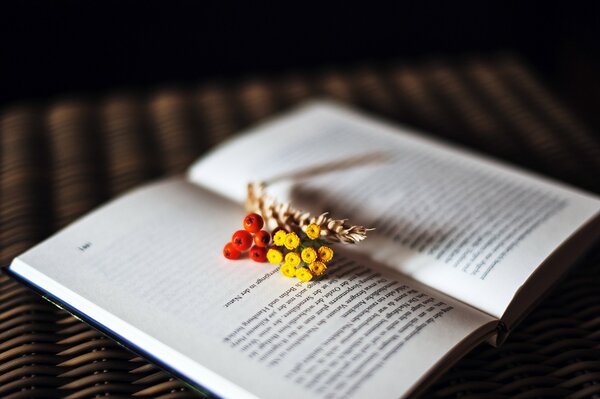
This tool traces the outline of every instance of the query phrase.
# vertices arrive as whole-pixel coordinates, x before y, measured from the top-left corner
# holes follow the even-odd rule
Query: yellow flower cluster
[[[283,246],[287,235],[287,232],[284,230],[280,230],[276,232],[273,237],[273,241],[276,246]]]
[[[309,264],[315,261],[317,257],[317,252],[311,247],[307,247],[302,250],[301,255],[302,260],[306,263]]]
[[[304,282],[308,282],[315,276],[322,275],[327,269],[326,264],[333,259],[334,252],[330,247],[323,245],[313,247],[314,243],[320,236],[321,229],[319,225],[315,224],[309,224],[306,229],[306,235],[309,240],[302,241],[300,237],[294,232],[287,232],[284,230],[277,231],[273,236],[273,242],[276,246],[269,249],[266,256],[268,261],[273,264],[279,264],[283,263],[280,268],[281,273],[287,277],[295,277]],[[284,247],[279,249],[275,247]],[[286,249],[287,253],[283,254]]]
[[[284,245],[288,250],[292,250],[296,249],[299,245],[300,243],[300,239],[296,233],[292,232],[287,234],[284,241]]]
[[[280,264],[283,260],[283,256],[282,252],[277,249],[273,248],[270,248],[267,253],[267,259],[269,263],[276,264]]]
[[[329,247],[325,246],[321,246],[318,250],[318,257],[322,262],[326,263],[332,260],[333,256],[333,250]]]
[[[316,224],[312,223],[307,226],[306,231],[307,236],[312,240],[319,238],[321,230],[320,226]]]

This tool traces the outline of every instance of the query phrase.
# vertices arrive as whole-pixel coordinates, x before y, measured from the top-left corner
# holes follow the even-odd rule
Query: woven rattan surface
[[[44,105],[19,105],[4,110],[0,116],[1,167],[0,172],[0,243],[2,264],[111,197],[151,179],[183,171],[195,159],[227,136],[311,97],[331,97],[392,120],[417,127],[435,135],[598,193],[600,189],[600,141],[533,77],[532,72],[510,56],[495,58],[413,64],[326,70],[264,78],[250,78],[234,83],[220,82],[191,87],[159,89],[145,93],[116,93],[97,98],[64,98]],[[427,397],[563,397],[580,398],[600,396],[600,250],[596,247],[518,328],[500,349],[483,345],[465,357],[428,390]],[[6,277],[0,275],[0,398],[124,396],[179,398],[197,396],[173,378]]]

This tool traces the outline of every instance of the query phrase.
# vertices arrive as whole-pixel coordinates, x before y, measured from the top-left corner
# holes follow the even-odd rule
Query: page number
[[[92,246],[91,242],[86,242],[84,243],[77,248],[82,252],[84,252]]]

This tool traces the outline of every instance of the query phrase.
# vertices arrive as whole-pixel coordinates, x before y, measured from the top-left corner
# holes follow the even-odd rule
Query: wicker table
[[[185,88],[167,88],[145,93],[116,93],[99,98],[63,98],[44,105],[17,105],[0,112],[0,262],[4,265],[21,252],[109,198],[153,178],[182,172],[192,161],[220,141],[243,128],[312,97],[331,97],[397,122],[412,125],[438,136],[595,192],[600,192],[600,142],[568,110],[533,77],[531,72],[513,57],[504,56],[485,59],[475,58],[453,62],[433,61],[407,65],[399,63],[375,67],[369,66],[249,79],[233,83],[220,82]],[[591,397],[600,395],[600,251],[597,247],[519,327],[500,350],[484,345],[465,357],[425,394],[430,397]],[[0,398],[122,396],[179,398],[197,396],[178,381],[0,274]]]

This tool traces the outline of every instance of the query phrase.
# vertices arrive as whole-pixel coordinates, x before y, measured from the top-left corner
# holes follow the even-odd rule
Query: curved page
[[[295,206],[318,213],[329,211],[339,218],[349,218],[354,223],[377,228],[358,250],[406,275],[501,319],[518,290],[545,260],[561,245],[598,214],[600,201],[594,196],[535,175],[410,132],[406,129],[391,126],[328,103],[317,103],[257,128],[225,144],[190,168],[189,179],[237,201],[243,202],[247,181],[272,181],[269,191],[283,201],[290,200]],[[235,168],[225,167],[235,163]]]

